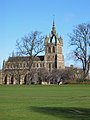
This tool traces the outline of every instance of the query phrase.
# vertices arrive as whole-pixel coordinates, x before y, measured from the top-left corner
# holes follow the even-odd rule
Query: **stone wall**
[[[2,71],[0,69],[0,84],[2,84]]]

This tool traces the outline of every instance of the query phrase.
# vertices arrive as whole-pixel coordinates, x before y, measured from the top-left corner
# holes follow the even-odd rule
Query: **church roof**
[[[7,61],[10,62],[16,62],[21,61],[21,62],[25,61],[29,61],[30,59],[30,57],[28,56],[18,56],[14,57],[9,57]],[[34,61],[44,61],[44,56],[36,56],[34,59]]]

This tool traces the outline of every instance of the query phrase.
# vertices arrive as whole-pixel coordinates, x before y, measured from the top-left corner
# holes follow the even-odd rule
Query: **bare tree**
[[[47,77],[49,73],[49,71],[47,69],[43,68],[39,68],[38,71],[38,83],[41,84],[43,82],[47,82],[48,83]]]
[[[75,58],[75,60],[80,61],[82,63],[83,73],[83,77],[84,79],[87,75],[89,69],[89,65],[88,61],[90,54],[90,50],[89,52],[90,48],[90,23],[84,23],[77,25],[73,31],[73,33],[71,34],[69,34],[70,42],[70,46],[73,47],[72,52]]]
[[[54,69],[50,72],[49,73],[49,74],[47,78],[51,84],[59,84],[60,82],[64,82],[64,81],[69,79],[70,75],[69,72],[65,69]]]
[[[28,56],[29,57],[28,72],[29,73],[31,69],[33,62],[36,56],[40,53],[44,51],[44,36],[40,33],[42,32],[35,31],[33,32],[31,32],[31,33],[27,35],[22,38],[21,38],[20,42],[19,40],[16,41],[17,51],[18,55],[21,56],[21,55],[24,56]]]
[[[47,69],[43,68],[38,68],[40,69],[31,69],[31,71],[29,73],[30,83],[28,84],[32,83],[30,84],[42,84],[42,82],[47,82],[48,83],[47,77],[49,72],[48,73]]]
[[[26,36],[22,37],[24,38],[21,38],[20,42],[19,40],[16,41],[17,51],[18,55],[30,56],[29,57],[30,62],[29,65],[29,71],[31,69],[33,62],[34,58],[40,53],[44,51],[44,36],[40,33],[42,32],[35,31],[33,32],[32,32]]]

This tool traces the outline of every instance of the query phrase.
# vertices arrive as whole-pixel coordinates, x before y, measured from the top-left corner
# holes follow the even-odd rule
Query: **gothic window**
[[[48,53],[51,53],[51,48],[49,46],[48,51]]]
[[[52,65],[52,68],[55,68],[54,62]]]
[[[17,69],[19,67],[17,63]]]
[[[40,67],[42,67],[42,63],[40,63]]]
[[[37,62],[37,66],[38,68],[38,64]]]
[[[14,77],[12,75],[11,80],[11,84],[15,83],[14,82]]]
[[[4,84],[7,84],[7,75],[6,75],[4,80]]]
[[[49,70],[51,67],[51,63],[49,63]]]
[[[25,75],[24,80],[24,84],[27,84],[27,77],[29,76]]]
[[[55,47],[53,45],[53,53],[55,53]]]
[[[22,63],[19,64],[21,69],[22,66]]]
[[[25,68],[25,63],[23,63],[23,67]]]
[[[44,64],[43,62],[43,66],[44,68]]]
[[[12,68],[12,63],[10,67]]]
[[[35,67],[35,63],[33,63],[33,67]]]
[[[26,66],[27,68],[29,65],[29,63],[27,63]]]
[[[49,63],[49,71],[51,71],[51,63]]]
[[[15,62],[13,65],[13,68],[15,68]]]

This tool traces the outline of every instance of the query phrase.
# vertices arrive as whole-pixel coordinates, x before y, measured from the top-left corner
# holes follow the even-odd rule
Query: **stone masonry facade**
[[[65,68],[64,63],[64,57],[62,53],[63,41],[62,37],[60,35],[60,38],[56,32],[55,24],[53,20],[53,22],[52,29],[50,34],[48,37],[47,35],[44,42],[45,48],[45,55],[43,56],[39,56],[35,57],[34,61],[33,62],[32,69],[45,68],[49,71],[52,71],[54,69],[63,69]],[[29,57],[27,56],[15,56],[13,57],[9,57],[8,60],[3,62],[2,74],[1,78],[2,76],[2,83],[5,84],[17,84],[17,77],[15,77],[15,73],[20,75],[19,78],[19,84],[25,84],[26,82],[27,70],[28,72]]]

